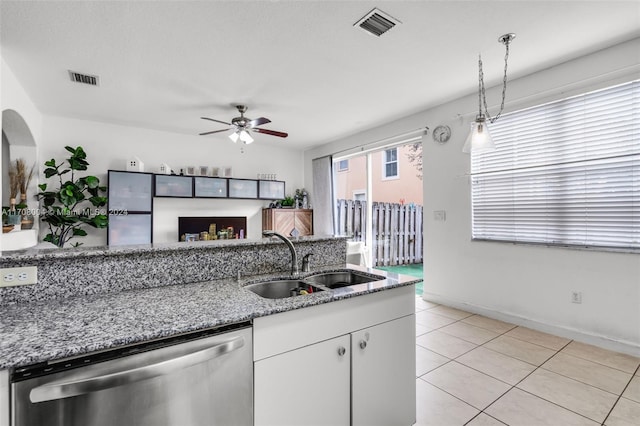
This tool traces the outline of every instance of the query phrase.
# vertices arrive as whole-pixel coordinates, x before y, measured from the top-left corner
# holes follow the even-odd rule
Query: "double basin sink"
[[[318,273],[299,279],[279,279],[255,283],[245,286],[246,289],[264,298],[273,299],[278,299],[299,296],[360,284],[383,280],[386,278],[382,276],[366,274],[356,271],[347,269],[339,271]]]

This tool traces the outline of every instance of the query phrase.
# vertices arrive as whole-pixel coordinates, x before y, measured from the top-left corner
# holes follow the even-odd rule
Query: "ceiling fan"
[[[252,119],[245,117],[244,114],[248,108],[244,105],[236,105],[236,107],[240,113],[240,117],[233,118],[230,123],[223,121],[206,117],[201,117],[202,119],[224,124],[230,126],[227,129],[217,130],[201,133],[199,135],[206,135],[228,131],[230,128],[233,132],[228,136],[234,143],[239,139],[246,144],[251,144],[254,140],[249,133],[252,132],[261,133],[284,138],[288,136],[287,133],[256,127],[271,122],[268,118],[263,117]]]

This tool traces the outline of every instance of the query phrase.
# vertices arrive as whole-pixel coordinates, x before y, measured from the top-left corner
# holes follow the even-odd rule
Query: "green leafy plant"
[[[294,198],[288,195],[281,201],[281,205],[284,207],[293,206],[295,202]]]
[[[91,226],[95,228],[107,228],[108,218],[99,208],[105,206],[108,198],[100,194],[106,193],[107,187],[101,186],[98,178],[94,176],[76,177],[76,172],[87,170],[89,164],[86,160],[86,154],[81,146],[74,148],[66,145],[65,149],[71,154],[64,162],[57,164],[54,158],[45,162],[44,176],[48,179],[57,177],[60,186],[54,190],[47,190],[48,184],[44,183],[39,185],[40,192],[36,196],[44,205],[39,219],[48,224],[49,233],[44,237],[44,241],[50,242],[62,248],[71,238],[87,236],[84,226]],[[65,181],[65,177],[70,173],[70,179]],[[83,243],[76,243],[72,246],[77,247]],[[95,208],[90,208],[87,204],[91,205]]]

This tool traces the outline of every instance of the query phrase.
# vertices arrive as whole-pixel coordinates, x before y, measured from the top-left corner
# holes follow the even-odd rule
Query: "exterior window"
[[[340,160],[338,163],[337,172],[346,171],[349,169],[349,160],[347,159],[343,160]]]
[[[496,151],[471,152],[472,233],[473,239],[621,249],[640,252],[640,142],[640,80],[506,114],[489,128],[496,146]]]
[[[398,165],[397,148],[392,148],[384,151],[383,177],[386,179],[398,177]]]
[[[366,192],[364,191],[354,191],[353,195],[353,199],[356,201],[366,201]]]

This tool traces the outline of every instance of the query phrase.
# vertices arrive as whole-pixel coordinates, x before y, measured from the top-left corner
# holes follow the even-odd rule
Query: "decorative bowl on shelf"
[[[3,225],[3,233],[7,233],[14,229],[12,228],[16,225]]]

